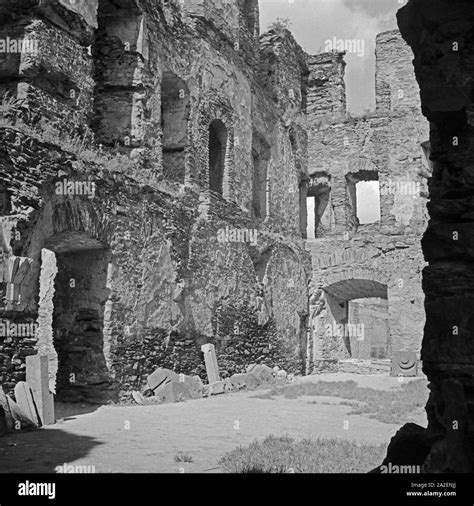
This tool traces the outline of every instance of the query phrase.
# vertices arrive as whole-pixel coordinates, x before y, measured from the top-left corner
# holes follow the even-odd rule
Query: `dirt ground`
[[[266,390],[228,394],[175,404],[148,406],[104,406],[56,405],[57,423],[35,432],[12,434],[0,439],[0,472],[18,472],[23,473],[54,472],[59,465],[93,466],[96,473],[136,473],[223,472],[216,462],[223,454],[239,445],[246,445],[271,434],[314,438],[321,437],[345,439],[368,444],[387,444],[400,425],[382,423],[365,415],[348,415],[352,407],[340,404],[342,399],[331,397],[300,397],[296,399],[287,399],[281,396],[271,399],[255,398]],[[338,381],[355,380],[360,386],[384,389],[400,388],[401,383],[395,378],[384,376],[366,376],[346,374],[326,374],[305,378],[305,381]],[[409,415],[407,420],[426,426],[426,416],[423,409]],[[192,462],[176,462],[175,458],[180,452],[192,456]]]

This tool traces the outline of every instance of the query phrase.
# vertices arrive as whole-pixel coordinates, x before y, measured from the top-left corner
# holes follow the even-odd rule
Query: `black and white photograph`
[[[0,506],[27,505],[343,505],[474,505],[474,439],[474,2],[470,0],[0,0]]]

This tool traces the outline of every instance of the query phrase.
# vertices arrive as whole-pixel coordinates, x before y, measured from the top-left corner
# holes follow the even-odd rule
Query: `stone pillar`
[[[204,354],[205,363],[208,379],[209,384],[214,383],[220,381],[220,379],[217,361],[214,344],[209,343],[201,346],[201,350]]]
[[[55,290],[55,280],[57,272],[56,256],[53,251],[43,248],[41,251],[41,262],[38,310],[37,324],[38,324],[37,336],[38,341],[37,348],[39,355],[47,355],[49,359],[48,371],[50,376],[49,381],[49,387],[51,392],[56,393],[56,378],[58,367],[58,357],[53,341],[53,318],[54,306],[53,302]]]

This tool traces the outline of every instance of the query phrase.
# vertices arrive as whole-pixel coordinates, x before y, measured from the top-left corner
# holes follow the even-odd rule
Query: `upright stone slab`
[[[16,402],[7,395],[6,397],[14,423],[14,429],[18,431],[19,430],[28,430],[37,428],[39,426],[31,420],[27,413],[24,412]]]
[[[33,397],[32,392],[30,388],[27,383],[22,381],[17,384],[14,389],[15,396],[16,402],[18,405],[35,424],[39,426],[39,420],[37,415]]]
[[[54,424],[55,420],[54,413],[54,401],[53,395],[49,391],[48,358],[49,357],[45,355],[26,356],[26,382],[31,389],[40,419],[41,425],[47,425]]]
[[[213,344],[209,343],[201,346],[201,350],[204,354],[205,363],[208,380],[209,384],[218,382],[220,379],[215,349]]]

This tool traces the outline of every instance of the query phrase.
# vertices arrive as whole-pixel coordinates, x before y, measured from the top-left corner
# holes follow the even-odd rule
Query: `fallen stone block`
[[[170,403],[181,402],[192,398],[188,388],[184,382],[176,381],[171,381],[160,386],[155,390],[155,395],[154,397],[159,399],[163,403]]]
[[[248,373],[252,372],[252,371],[258,364],[253,363],[253,364],[248,365],[246,368],[246,372]]]
[[[203,390],[203,395],[207,395],[208,396],[213,395],[217,395],[225,393],[226,389],[226,381],[219,381],[206,385],[204,385]]]
[[[236,388],[232,383],[229,378],[227,378],[224,380],[225,386],[224,385],[225,392],[229,393],[235,391],[236,389]]]
[[[144,397],[141,393],[137,391],[133,391],[132,393],[132,397],[137,404],[142,405],[153,405],[162,404],[161,399],[157,397],[154,396],[150,397]]]
[[[158,388],[172,381],[179,382],[179,375],[172,371],[168,369],[162,368],[158,368],[151,374],[147,378],[147,385],[148,389],[154,391]]]
[[[246,372],[249,373],[254,373],[254,375],[257,371],[261,371],[263,370],[267,371],[271,374],[273,374],[274,370],[270,367],[264,364],[252,364],[248,366],[247,365]]]
[[[203,394],[203,388],[204,386],[200,377],[196,375],[197,376],[192,376],[181,374],[179,376],[179,381],[185,384],[187,388],[192,399],[202,398]]]
[[[244,387],[250,389],[254,389],[261,385],[260,380],[252,373],[243,373],[241,374],[235,374],[230,377],[230,380],[233,386],[237,388],[241,388]]]
[[[143,396],[140,392],[136,391],[132,391],[132,393],[131,394],[133,399],[137,404],[142,405],[145,403],[146,397]]]
[[[254,364],[251,366],[247,367],[247,373],[250,373],[257,377],[262,384],[269,385],[273,384],[275,380],[274,375],[274,371],[269,367],[263,364]]]

